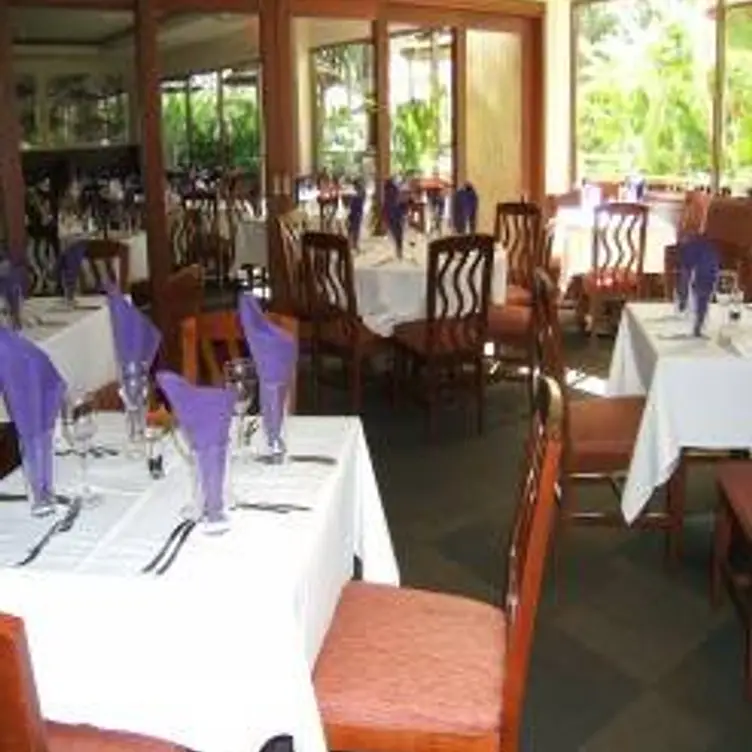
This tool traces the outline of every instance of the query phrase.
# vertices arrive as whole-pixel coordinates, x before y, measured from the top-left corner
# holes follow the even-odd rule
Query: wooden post
[[[456,27],[453,31],[453,37],[451,54],[452,58],[452,152],[453,172],[452,179],[455,187],[459,187],[467,181],[467,70],[466,66],[467,56],[467,30],[463,27]]]
[[[135,0],[135,13],[137,86],[141,108],[141,133],[142,178],[145,189],[145,220],[147,235],[147,251],[153,318],[165,335],[171,323],[167,319],[167,309],[162,298],[163,289],[172,269],[172,257],[167,228],[165,196],[165,175],[161,137],[161,94],[159,73],[157,39],[158,26],[154,0]]]
[[[22,133],[17,113],[10,15],[9,0],[0,0],[0,204],[2,208],[9,252],[14,261],[22,262],[26,259],[27,245],[25,222],[25,187],[20,150]]]
[[[372,33],[374,49],[375,87],[374,105],[376,110],[375,126],[376,130],[376,180],[375,203],[377,214],[375,229],[379,233],[384,231],[382,210],[383,204],[383,186],[390,176],[391,172],[391,146],[390,131],[391,127],[389,87],[389,44],[388,23],[386,17],[380,13],[379,17],[372,25]]]

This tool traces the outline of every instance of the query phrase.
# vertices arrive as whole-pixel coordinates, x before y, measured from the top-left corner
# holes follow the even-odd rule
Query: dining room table
[[[621,499],[621,509],[627,522],[633,522],[648,503],[655,489],[667,482],[676,468],[684,448],[719,450],[752,449],[752,394],[748,386],[752,381],[752,310],[747,306],[738,322],[730,323],[727,307],[711,304],[701,336],[695,336],[693,317],[675,310],[673,302],[633,302],[624,306],[612,356],[606,390],[609,395],[645,395],[646,402]]]
[[[383,336],[390,336],[399,324],[424,319],[427,314],[428,247],[431,239],[424,234],[409,230],[406,234],[402,256],[398,256],[394,241],[388,236],[362,236],[354,255],[354,282],[359,314],[366,325],[373,331]],[[506,300],[507,286],[507,256],[503,246],[496,245],[492,273],[490,302],[502,306]]]
[[[78,297],[74,306],[70,307],[59,297],[32,297],[23,302],[22,316],[23,324],[22,334],[46,352],[65,380],[92,392],[116,380],[117,370],[109,313],[105,296],[93,295]],[[2,398],[0,398],[0,424],[9,422]]]
[[[273,466],[260,461],[256,438],[231,460],[226,493],[232,508],[230,528],[222,535],[210,535],[199,522],[172,562],[162,573],[143,570],[177,526],[194,514],[192,468],[179,439],[168,431],[154,448],[163,458],[163,474],[155,478],[144,459],[126,451],[124,415],[100,412],[93,446],[103,450],[89,461],[88,479],[100,501],[82,509],[70,531],[54,535],[39,556],[26,566],[17,565],[51,525],[50,518],[33,518],[22,498],[25,487],[20,470],[0,481],[0,609],[25,620],[42,713],[49,720],[137,732],[171,741],[200,752],[247,752],[260,749],[271,736],[291,734],[296,752],[325,752],[326,744],[311,675],[345,583],[352,577],[355,557],[361,560],[364,580],[398,585],[399,573],[363,428],[358,417],[290,417],[286,424],[287,460]],[[62,433],[55,438],[54,484],[64,506],[82,479]]]

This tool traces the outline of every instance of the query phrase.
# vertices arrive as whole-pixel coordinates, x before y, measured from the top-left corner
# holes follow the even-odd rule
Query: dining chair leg
[[[437,375],[435,365],[430,361],[425,364],[426,372],[426,387],[428,434],[430,440],[435,437],[436,410],[437,392]]]
[[[485,385],[486,383],[484,365],[484,359],[482,355],[476,360],[475,367],[475,376],[476,408],[477,430],[479,435],[484,434],[485,420]]]
[[[678,465],[666,486],[666,504],[669,521],[669,527],[666,534],[666,543],[665,560],[668,567],[674,569],[679,565],[683,551],[683,532],[686,491],[686,464],[681,458]]]
[[[723,581],[723,571],[725,564],[728,560],[732,534],[732,520],[731,513],[726,500],[721,498],[716,509],[711,566],[711,603],[715,608],[720,604]]]
[[[752,622],[748,616],[745,623],[745,694],[748,701],[752,702]]]

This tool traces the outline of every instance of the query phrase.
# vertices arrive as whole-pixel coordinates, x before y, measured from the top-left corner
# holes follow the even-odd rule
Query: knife
[[[143,573],[148,573],[154,570],[158,565],[167,552],[190,521],[189,519],[184,519],[176,525],[162,546],[148,564],[143,567],[141,571]]]
[[[178,554],[194,529],[197,523],[196,520],[188,520],[186,524],[179,535],[177,542],[167,560],[156,569],[156,575],[160,576],[167,572],[176,559]]]
[[[80,499],[74,499],[70,504],[64,516],[56,521],[41,538],[28,552],[25,557],[15,565],[21,567],[34,561],[54,536],[58,533],[68,532],[73,526],[81,510],[82,503]]]

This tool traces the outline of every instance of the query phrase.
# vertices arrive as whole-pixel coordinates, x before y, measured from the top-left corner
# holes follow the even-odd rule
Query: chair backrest
[[[122,293],[128,293],[130,285],[130,276],[129,249],[126,244],[108,239],[88,239],[84,241],[86,250],[79,275],[79,289],[83,292],[101,292],[106,284],[114,284]]]
[[[726,243],[752,250],[752,199],[735,197],[716,197],[712,198],[707,209],[707,213],[704,230],[705,237],[716,242]]]
[[[197,316],[203,307],[204,299],[204,284],[203,271],[199,265],[195,264],[170,275],[162,291],[163,301],[163,307],[166,313],[167,330],[163,332],[163,339],[161,351],[161,365],[175,371],[179,370],[182,362],[181,329],[181,322],[186,319]]]
[[[223,363],[227,360],[250,356],[237,312],[232,309],[202,313],[184,320],[181,325],[182,345],[182,366],[181,371],[184,377],[193,383],[205,383],[216,386],[222,386],[224,382]],[[267,318],[282,329],[288,332],[297,340],[298,336],[298,323],[296,319],[282,314],[268,312]],[[288,399],[288,408],[291,413],[295,411],[297,390],[296,386],[297,378],[293,378]]]
[[[280,275],[278,296],[274,299],[275,307],[280,310],[298,314],[302,313],[305,309],[304,285],[302,279],[302,238],[307,229],[307,218],[304,213],[298,210],[294,210],[278,217],[278,222],[281,239]]]
[[[358,316],[354,282],[353,262],[348,239],[341,235],[322,232],[305,232],[302,239],[303,275],[308,307],[315,326],[326,320],[337,319],[354,322]]]
[[[636,273],[639,277],[642,273],[646,244],[646,237],[649,209],[645,204],[628,202],[610,202],[595,208],[592,235],[592,271],[598,277],[618,271]]]
[[[23,622],[18,618],[10,615],[0,614],[0,752],[46,752],[45,730],[38,699]]]
[[[538,376],[535,407],[528,439],[519,499],[509,544],[505,607],[507,630],[507,643],[502,712],[505,738],[509,749],[518,749],[522,710],[529,666],[538,604],[554,517],[556,493],[562,450],[563,411],[561,390],[556,380],[545,376]]]
[[[330,232],[334,232],[339,204],[339,194],[335,193],[336,194],[320,195],[318,199],[319,211],[319,227],[321,231]]]
[[[440,337],[451,337],[454,341],[455,348],[475,352],[482,349],[486,342],[487,320],[495,245],[493,236],[485,234],[472,234],[451,236],[430,241],[428,249],[427,290],[427,317],[428,329],[426,346],[429,356],[435,350]]]
[[[523,202],[501,202],[496,204],[495,226],[494,235],[496,240],[505,249],[507,256],[507,277],[508,283],[531,288],[533,268],[540,264],[541,257],[542,229],[543,220],[541,207],[533,203]]]

